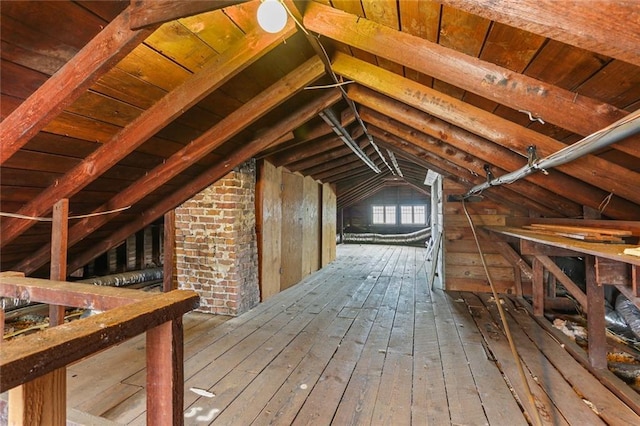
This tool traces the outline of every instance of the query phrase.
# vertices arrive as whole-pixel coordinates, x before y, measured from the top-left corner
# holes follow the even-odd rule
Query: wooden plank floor
[[[340,245],[336,262],[245,314],[232,319],[192,313],[185,316],[185,424],[258,425],[320,424],[351,425],[527,425],[526,405],[510,354],[489,299],[472,294],[448,294],[427,289],[426,249],[409,247]],[[562,353],[531,319],[513,308],[511,322],[545,424],[640,424],[640,418],[606,389],[569,356]],[[139,337],[68,368],[69,407],[123,424],[143,425],[145,421],[144,362],[144,340]],[[582,398],[597,406],[601,414],[595,414]],[[582,383],[586,383],[580,397],[574,390]],[[512,389],[521,395],[515,398]]]

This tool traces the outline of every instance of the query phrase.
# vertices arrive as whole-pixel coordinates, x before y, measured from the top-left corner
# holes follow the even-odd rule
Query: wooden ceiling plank
[[[131,20],[130,27],[133,29],[139,29],[164,23],[170,21],[239,4],[248,0],[209,0],[187,1],[163,0],[134,0],[132,3]]]
[[[91,249],[86,251],[70,261],[69,270],[75,270],[83,266],[101,254],[114,247],[129,236],[144,228],[162,216],[170,210],[181,204],[215,182],[248,159],[253,157],[272,143],[276,139],[300,126],[324,109],[329,107],[341,99],[341,95],[336,91],[329,91],[272,126],[258,138],[240,147],[229,156],[218,162],[194,179],[190,181],[173,193],[147,209],[133,221],[119,228],[114,234],[98,243],[94,244]]]
[[[196,161],[209,153],[277,106],[285,101],[324,74],[324,66],[318,58],[314,57],[290,74],[277,82],[270,88],[256,96],[253,101],[248,103],[215,125],[205,133],[132,184],[110,200],[95,210],[95,212],[106,211],[112,209],[116,206],[126,206],[133,205],[189,167]],[[92,216],[81,219],[69,229],[68,244],[72,246],[103,225],[118,214]],[[31,257],[26,259],[16,267],[28,274],[47,262],[48,250],[45,246]]]
[[[419,131],[446,142],[461,151],[470,152],[481,160],[499,167],[509,172],[516,170],[523,166],[526,160],[521,156],[499,145],[411,107],[401,102],[397,101],[361,86],[353,86],[348,92],[350,97],[359,104],[364,106],[363,112],[370,108],[396,120]],[[561,196],[580,204],[597,208],[602,199],[606,197],[607,193],[570,176],[566,175],[555,170],[552,176],[547,176],[540,174],[529,175],[526,180],[541,187],[550,189]],[[622,215],[627,218],[635,209],[633,204],[616,199],[606,214]]]
[[[306,158],[320,154],[326,151],[334,149],[343,146],[344,144],[336,135],[331,135],[318,141],[312,142],[307,141],[288,150],[265,158],[275,166],[283,166],[305,160]]]
[[[129,30],[130,9],[128,8],[109,24],[68,62],[61,68],[0,124],[0,134],[2,134],[2,146],[0,150],[0,166],[43,128],[66,107],[82,94],[107,71],[145,39],[153,30],[149,29],[133,31]]]
[[[21,209],[19,213],[28,216],[42,216],[48,212],[57,200],[70,197],[141,145],[174,118],[212,92],[219,86],[280,43],[282,39],[295,33],[295,25],[291,23],[280,35],[266,36],[262,33],[249,34],[243,42],[223,53],[199,72],[194,74],[180,86],[169,93],[85,159],[82,163],[72,169],[62,178]],[[3,237],[0,247],[4,246],[34,224],[32,220],[4,220],[0,229]]]
[[[586,3],[581,1],[559,2],[555,0],[520,0],[516,2],[497,2],[493,0],[441,0],[442,3],[483,17],[519,28],[584,49],[593,51],[640,66],[640,12],[635,1],[594,1]]]
[[[343,54],[336,54],[332,65],[335,72],[413,107],[421,110],[492,141],[524,156],[528,146],[535,145],[540,158],[550,155],[566,147],[563,143],[499,117],[480,109],[421,85],[410,80]],[[578,159],[558,167],[560,171],[602,189],[608,193],[612,193],[640,205],[640,194],[635,183],[640,181],[640,174],[624,168],[592,155],[586,155]],[[602,200],[592,200],[598,205]]]
[[[297,165],[293,164],[286,167],[292,171],[299,171],[304,175],[316,175],[324,171],[332,169],[352,162],[354,158],[353,151],[348,147],[344,147],[331,152],[326,153],[316,158],[311,159],[302,165]]]
[[[518,110],[526,110],[535,116],[582,135],[587,135],[597,131],[625,116],[627,112],[610,105],[589,98],[578,96],[571,92],[440,45],[403,32],[398,31],[317,3],[311,3],[305,12],[304,19],[305,27],[322,35],[360,48],[441,80]]]

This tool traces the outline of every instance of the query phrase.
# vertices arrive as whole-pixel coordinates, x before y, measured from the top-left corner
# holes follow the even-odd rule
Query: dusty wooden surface
[[[190,312],[184,319],[185,345],[184,424],[416,424],[528,424],[510,389],[525,401],[508,347],[488,298],[466,293],[428,292],[426,275],[430,268],[424,262],[426,249],[383,246],[339,245],[337,260],[298,284],[274,296],[246,314],[231,319]],[[547,417],[559,424],[589,424],[640,421],[638,416],[604,387],[523,311],[509,308],[509,316],[522,358],[534,375],[530,383]],[[125,424],[141,425],[145,423],[145,397],[144,340],[134,338],[117,348],[69,367],[70,407]],[[599,418],[570,388],[574,387],[596,405],[603,415]]]

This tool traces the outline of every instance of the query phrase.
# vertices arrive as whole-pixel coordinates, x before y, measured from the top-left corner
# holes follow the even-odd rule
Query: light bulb
[[[264,0],[260,5],[257,12],[257,19],[261,28],[270,33],[278,33],[285,27],[287,20],[287,13],[282,3],[277,0]]]

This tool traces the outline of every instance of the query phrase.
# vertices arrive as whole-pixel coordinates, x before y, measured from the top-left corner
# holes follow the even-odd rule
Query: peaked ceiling
[[[264,158],[274,164],[336,186],[340,209],[391,185],[409,185],[424,192],[426,171],[434,170],[470,188],[487,181],[487,170],[496,177],[526,165],[528,146],[535,146],[537,157],[545,157],[636,112],[640,106],[640,5],[633,1],[593,1],[589,2],[461,0],[430,1],[400,0],[285,1],[293,17],[282,32],[274,35],[262,31],[255,20],[258,1],[130,1],[13,1],[1,3],[1,107],[0,192],[2,213],[47,218],[58,199],[70,198],[71,216],[128,208],[111,214],[79,218],[69,224],[70,270],[81,266],[157,219],[249,158]],[[640,139],[637,134],[567,164],[507,185],[486,190],[483,195],[515,208],[550,217],[581,217],[584,205],[601,211],[606,218],[629,220],[640,219]],[[4,216],[0,226],[0,268],[35,272],[49,260],[50,223]],[[344,128],[343,139],[335,131]]]

